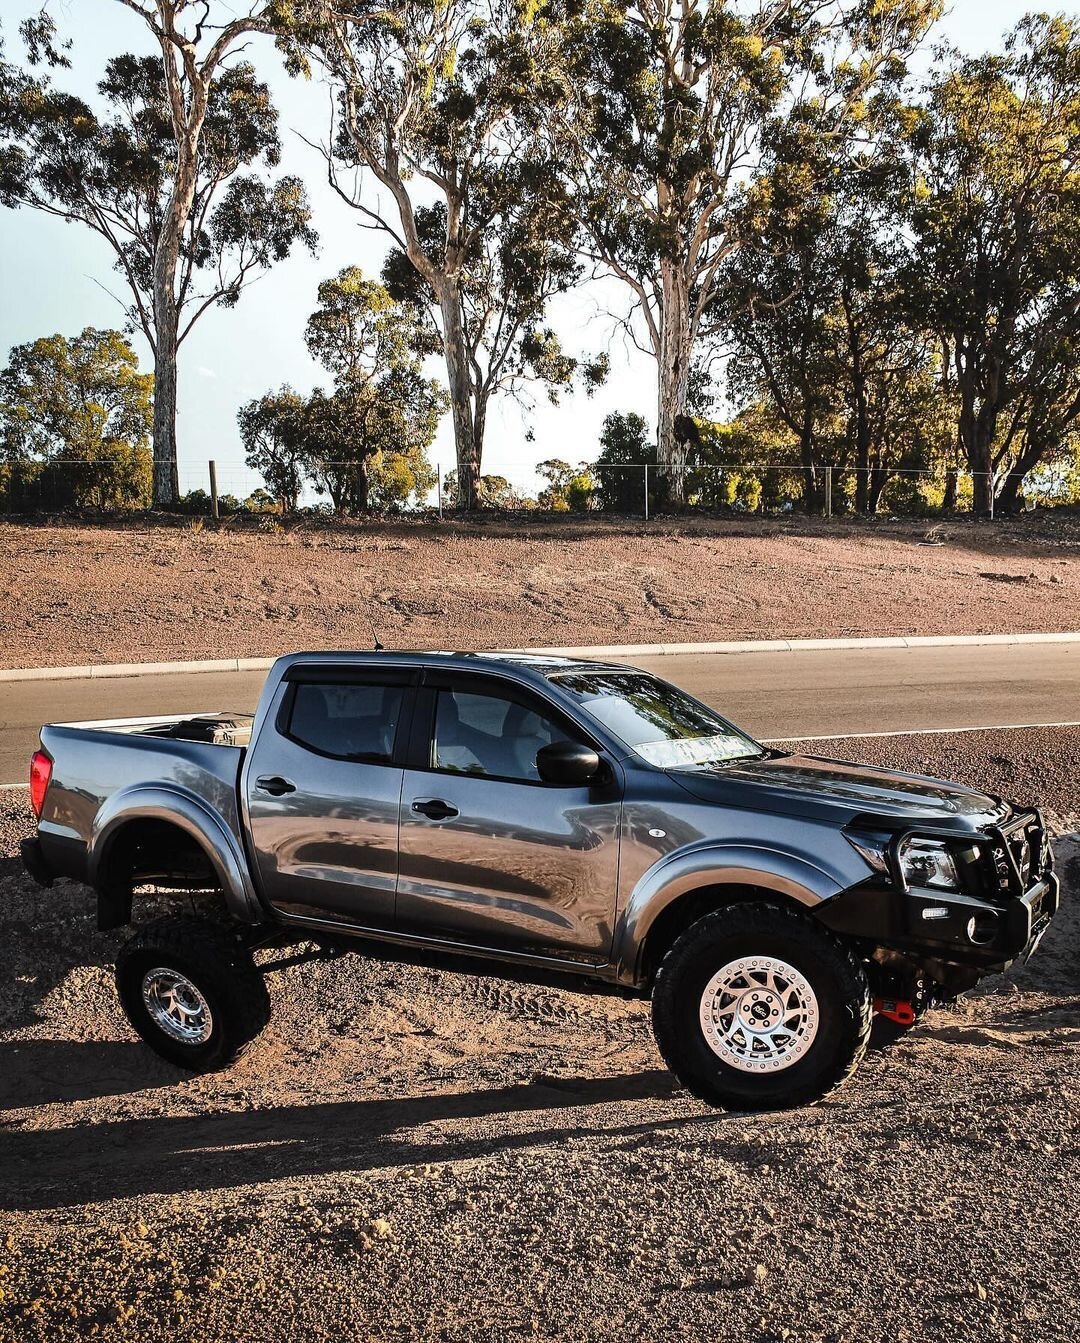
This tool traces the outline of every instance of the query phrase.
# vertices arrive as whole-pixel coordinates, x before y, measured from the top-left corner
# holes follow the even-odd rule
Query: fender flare
[[[204,851],[220,883],[227,908],[231,916],[242,922],[255,923],[262,919],[262,910],[251,881],[246,858],[224,820],[193,793],[162,785],[135,785],[111,795],[95,818],[87,853],[88,881],[98,891],[111,846],[117,835],[127,824],[141,820],[157,820],[174,826],[188,834]]]
[[[844,888],[844,883],[806,858],[785,851],[754,845],[713,845],[671,856],[644,872],[617,918],[612,959],[620,982],[640,983],[642,953],[650,931],[659,917],[677,901],[709,886],[753,886],[773,893],[788,902],[811,910]]]

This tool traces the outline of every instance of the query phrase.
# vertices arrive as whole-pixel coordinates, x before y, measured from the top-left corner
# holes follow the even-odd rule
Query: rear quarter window
[[[393,758],[394,744],[405,695],[405,687],[372,684],[298,683],[295,687],[286,735],[296,742],[326,756],[372,763],[390,763]]]

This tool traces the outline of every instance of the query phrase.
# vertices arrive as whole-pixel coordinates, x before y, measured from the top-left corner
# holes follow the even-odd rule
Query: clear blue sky
[[[379,235],[358,228],[355,215],[327,187],[321,159],[298,138],[297,131],[318,142],[327,132],[329,96],[325,86],[288,79],[269,41],[253,43],[251,54],[279,109],[284,152],[281,170],[305,179],[322,241],[317,257],[297,253],[249,289],[234,310],[214,310],[202,318],[184,346],[180,368],[178,433],[182,488],[206,487],[206,460],[217,458],[221,490],[244,494],[257,482],[245,468],[235,418],[239,404],[287,381],[304,392],[324,379],[304,348],[302,335],[319,280],[352,263],[377,276],[385,246]],[[487,432],[484,468],[532,489],[534,463],[553,456],[577,462],[593,456],[602,419],[610,410],[636,410],[655,424],[655,386],[652,362],[613,337],[605,312],[626,304],[622,288],[609,282],[580,289],[552,310],[552,320],[569,350],[610,348],[612,371],[606,386],[590,400],[578,394],[556,409],[541,401],[529,417],[511,402],[495,407]],[[120,326],[119,307],[101,286],[123,292],[107,246],[86,229],[29,211],[0,211],[0,359],[15,344],[56,332],[72,335],[86,326]],[[57,72],[57,82],[91,99],[107,58],[121,51],[150,49],[140,19],[113,0],[54,0],[50,7],[64,35],[73,38],[73,69]],[[992,48],[1024,13],[1040,6],[1008,0],[955,0],[937,33],[971,52]],[[41,8],[41,0],[4,0],[3,26],[8,58],[22,59],[17,24]],[[446,471],[453,466],[452,434],[444,418],[433,455]],[[134,339],[146,367],[151,366],[144,341]],[[531,422],[536,439],[526,442],[525,431]]]

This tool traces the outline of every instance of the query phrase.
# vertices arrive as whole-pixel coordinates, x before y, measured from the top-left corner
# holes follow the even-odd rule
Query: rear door
[[[252,749],[246,768],[247,807],[255,864],[264,897],[283,913],[375,928],[389,928],[393,925],[398,858],[398,824],[403,775],[402,761],[418,673],[409,668],[357,669],[296,665],[286,674],[275,716],[267,719]]]
[[[398,927],[402,932],[433,935],[456,943],[601,964],[610,954],[617,889],[621,791],[619,766],[607,761],[607,782],[602,786],[556,786],[540,782],[535,763],[537,750],[555,741],[576,740],[597,747],[575,722],[544,698],[501,678],[429,671],[418,695],[401,805]]]

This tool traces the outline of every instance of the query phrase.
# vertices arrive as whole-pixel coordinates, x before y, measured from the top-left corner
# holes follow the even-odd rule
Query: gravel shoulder
[[[677,1090],[654,1052],[645,1004],[349,956],[288,965],[269,974],[275,1018],[253,1049],[225,1073],[192,1080],[154,1058],[128,1031],[113,998],[110,969],[118,937],[95,932],[90,892],[69,883],[39,892],[11,856],[31,823],[23,792],[0,795],[0,1103],[0,1343],[166,1337],[189,1341],[382,1340],[754,1338],[799,1343],[963,1339],[1008,1343],[1062,1343],[1075,1337],[1075,1228],[1080,1205],[1080,837],[1061,833],[1056,847],[1067,890],[1064,911],[1037,956],[868,1058],[857,1076],[827,1103],[783,1115],[716,1115]],[[1075,732],[829,742],[828,753],[916,767],[1022,797],[1048,759],[1041,797],[1064,825],[1075,825],[1080,739]]]
[[[1080,517],[1059,510],[995,523],[783,519],[538,520],[524,523],[491,518],[462,523],[380,522],[338,526],[312,523],[209,526],[136,520],[123,524],[0,522],[0,667],[51,666],[139,660],[268,656],[299,648],[370,646],[372,621],[387,646],[461,648],[740,639],[1072,630],[1080,607]]]

